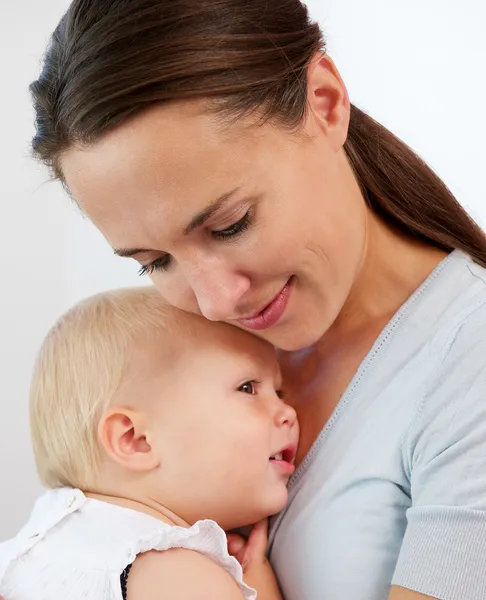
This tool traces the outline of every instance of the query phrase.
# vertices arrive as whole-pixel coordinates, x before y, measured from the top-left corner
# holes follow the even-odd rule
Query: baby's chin
[[[248,511],[248,506],[242,507],[240,514],[235,514],[235,518],[228,529],[234,530],[236,529],[240,531],[245,529],[266,518],[273,517],[282,511],[286,506],[288,498],[288,492],[286,486],[282,490],[274,491],[266,497],[262,499],[262,502],[255,506],[254,510]]]
[[[275,498],[272,503],[268,508],[265,517],[271,517],[276,515],[280,513],[284,509],[287,504],[288,498],[288,492],[287,487],[283,487],[283,488]]]

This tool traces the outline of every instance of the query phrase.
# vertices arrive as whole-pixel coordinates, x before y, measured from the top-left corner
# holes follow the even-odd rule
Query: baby
[[[8,600],[96,600],[203,600],[251,600],[276,600],[281,598],[272,570],[266,560],[266,517],[281,511],[287,500],[286,484],[293,471],[298,432],[295,411],[282,401],[280,371],[271,345],[229,325],[217,323],[167,307],[154,289],[146,287],[100,294],[81,303],[60,319],[43,344],[33,377],[31,392],[31,425],[36,461],[41,480],[50,490],[38,500],[28,523],[15,538],[0,545],[0,593]],[[230,556],[225,531],[257,522],[247,542],[236,539]]]

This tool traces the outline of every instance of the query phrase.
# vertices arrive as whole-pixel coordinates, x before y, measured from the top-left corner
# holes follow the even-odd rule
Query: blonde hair
[[[176,320],[175,310],[167,306],[154,288],[150,286],[112,291],[96,295],[78,304],[60,318],[48,334],[40,350],[33,373],[30,396],[30,417],[32,438],[38,473],[43,483],[48,487],[70,486],[85,489],[92,483],[100,465],[101,453],[97,429],[100,418],[119,389],[128,366],[130,348],[140,335],[164,332]]]

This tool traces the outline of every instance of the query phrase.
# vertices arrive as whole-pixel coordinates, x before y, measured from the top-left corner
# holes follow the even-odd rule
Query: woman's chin
[[[277,326],[273,332],[269,329],[265,339],[278,349],[284,352],[297,352],[310,347],[317,343],[325,332],[325,330],[321,331],[316,327],[312,328],[308,327],[298,327],[286,329],[279,332]]]

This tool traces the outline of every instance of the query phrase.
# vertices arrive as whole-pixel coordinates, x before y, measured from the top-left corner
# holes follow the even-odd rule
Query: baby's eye
[[[238,391],[248,394],[253,395],[256,393],[255,386],[256,382],[252,381],[248,381],[244,383],[238,388]]]
[[[286,395],[284,391],[280,389],[281,390],[276,390],[276,394],[278,397],[278,398],[282,400],[285,399]]]

